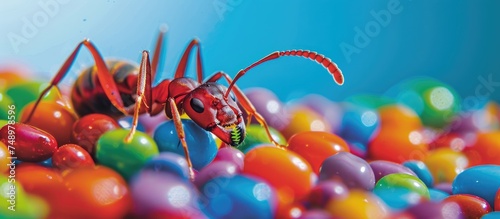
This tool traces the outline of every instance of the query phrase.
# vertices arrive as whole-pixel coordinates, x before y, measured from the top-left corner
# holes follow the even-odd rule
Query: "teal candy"
[[[495,206],[494,203],[495,199],[495,195],[500,187],[500,165],[481,165],[469,168],[465,170],[456,177],[452,184],[452,190],[453,194],[470,194],[478,196],[486,200],[491,206]]]
[[[418,203],[422,200],[422,196],[417,193],[405,188],[391,188],[389,189],[378,189],[374,190],[374,194],[380,198],[391,208],[396,211],[405,209]]]
[[[434,183],[434,180],[432,175],[430,171],[427,167],[424,162],[420,161],[412,160],[411,161],[407,161],[403,163],[403,165],[411,170],[416,174],[419,179],[423,181],[428,188],[432,187]]]
[[[191,120],[187,119],[182,119],[186,140],[191,161],[195,170],[200,170],[211,162],[215,157],[218,149],[216,145],[215,140],[211,133],[204,130]],[[180,155],[185,156],[184,150],[177,133],[174,122],[170,120],[159,125],[154,132],[154,139],[158,146],[159,152],[173,152]]]

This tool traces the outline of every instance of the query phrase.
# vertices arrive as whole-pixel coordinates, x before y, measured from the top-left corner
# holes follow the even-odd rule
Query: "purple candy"
[[[327,203],[331,200],[336,199],[341,199],[347,197],[349,191],[345,184],[338,180],[326,180],[319,183],[312,188],[309,194],[309,202],[313,205],[319,207],[325,207]]]
[[[278,130],[283,130],[287,126],[290,121],[290,115],[285,108],[284,105],[273,92],[267,89],[261,88],[250,88],[244,92],[246,96],[254,106],[257,112],[263,116],[266,121],[268,125]],[[247,115],[245,110],[243,110],[243,115],[245,119],[247,119]],[[253,117],[252,123],[259,123]]]
[[[432,218],[455,219],[461,219],[465,217],[461,214],[461,210],[459,205],[455,203],[438,203],[427,201],[423,201],[407,209],[406,212],[410,213],[416,219],[428,219]]]
[[[334,217],[329,214],[329,212],[322,210],[318,209],[314,209],[312,210],[306,211],[297,219],[335,219],[338,217]]]
[[[438,183],[440,184],[436,184],[433,188],[444,192],[450,195],[454,193],[452,192],[453,188],[451,183],[450,183]]]
[[[394,162],[382,160],[378,160],[370,162],[370,165],[374,173],[376,182],[383,177],[389,174],[398,173],[403,173],[411,175],[417,177],[417,176],[413,171],[406,167],[400,164]]]
[[[236,164],[226,161],[216,161],[211,163],[205,167],[196,175],[195,182],[194,182],[196,186],[201,187],[208,181],[214,178],[221,176],[228,176],[226,177],[232,176],[241,172],[238,168]]]
[[[320,181],[337,178],[343,181],[348,188],[358,188],[370,191],[374,188],[375,182],[375,177],[371,167],[366,161],[348,152],[340,152],[327,158],[323,163],[320,169],[319,176]]]
[[[133,213],[142,217],[160,217],[160,215],[169,215],[173,218],[190,218],[202,216],[201,218],[205,218],[199,209],[198,201],[199,195],[197,191],[192,184],[172,174],[166,173],[160,173],[162,174],[147,170],[146,170],[141,172],[133,178],[130,185],[130,189],[134,204]]]
[[[224,147],[219,149],[216,155],[216,156],[212,162],[221,161],[227,161],[232,163],[236,165],[237,166],[239,171],[242,171],[244,166],[244,153],[239,150],[233,147]]]

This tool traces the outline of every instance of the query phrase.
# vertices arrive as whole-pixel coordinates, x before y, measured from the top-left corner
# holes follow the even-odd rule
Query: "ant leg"
[[[113,106],[119,110],[126,115],[127,115],[124,105],[117,87],[115,82],[106,65],[102,57],[95,46],[87,39],[83,40],[85,41],[80,42],[67,59],[52,80],[47,88],[44,89],[36,101],[34,106],[25,121],[25,123],[29,122],[42,98],[49,92],[51,88],[58,85],[59,83],[68,72],[82,46],[85,46],[91,53],[94,59],[97,70],[97,75],[103,89],[106,95],[111,102]]]
[[[247,113],[248,115],[247,125],[249,124],[252,117],[253,115],[262,127],[263,126],[270,141],[275,145],[280,148],[283,148],[287,146],[281,145],[276,141],[273,138],[268,125],[263,116],[258,113],[253,105],[248,99],[241,89],[238,86],[234,85],[233,88],[234,93],[238,101],[242,106]],[[209,82],[214,82],[218,80],[222,77],[224,77],[229,84],[231,84],[233,80],[231,78],[227,73],[221,71],[216,73],[206,81]],[[227,98],[226,95],[225,98]]]
[[[172,119],[174,122],[177,133],[183,147],[189,170],[189,176],[191,181],[195,180],[194,179],[194,173],[191,160],[189,154],[188,148],[185,137],[185,133],[183,127],[180,114],[179,113],[177,109],[177,106],[175,102],[174,98],[168,98],[168,104],[170,104],[171,113],[172,115]]]
[[[151,102],[151,68],[150,64],[149,55],[147,51],[143,51],[142,58],[138,75],[136,95],[137,95],[134,111],[133,119],[130,131],[126,137],[124,142],[130,143],[135,133],[137,128],[141,105],[144,104],[149,111],[151,107],[148,102]]]
[[[160,33],[159,31],[158,37],[156,42],[152,60],[151,71],[151,78],[154,80],[156,76],[158,68],[160,64],[160,60],[162,60],[162,50],[165,33],[167,32],[167,28],[166,25],[162,25],[160,28]]]
[[[197,71],[198,83],[202,84],[203,76],[203,70],[200,45],[199,41],[197,39],[193,39],[189,44],[185,50],[183,56],[182,56],[176,71],[174,78],[179,78],[184,77],[184,76],[186,72],[187,62],[194,46],[198,47],[197,48]]]

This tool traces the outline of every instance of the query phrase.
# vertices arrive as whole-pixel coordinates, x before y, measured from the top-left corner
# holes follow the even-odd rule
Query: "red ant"
[[[335,63],[325,56],[312,51],[290,50],[272,53],[238,72],[234,79],[223,72],[218,72],[204,82],[199,41],[195,39],[189,43],[179,63],[173,80],[164,79],[156,87],[152,87],[151,82],[155,76],[159,61],[165,31],[161,30],[158,36],[151,65],[148,51],[143,51],[139,69],[129,62],[121,61],[108,62],[108,66],[95,46],[87,39],[79,43],[52,80],[50,84],[39,96],[26,121],[29,121],[42,98],[52,87],[57,85],[67,73],[81,47],[85,46],[91,53],[96,65],[84,71],[75,82],[71,95],[74,108],[81,115],[92,113],[103,113],[117,117],[133,113],[133,120],[131,130],[124,141],[130,142],[136,130],[139,114],[147,113],[151,115],[157,115],[163,108],[167,116],[173,120],[180,140],[183,147],[192,178],[192,166],[181,120],[181,116],[184,112],[198,125],[216,136],[229,145],[236,146],[242,143],[245,137],[245,123],[235,98],[230,92],[234,89],[234,94],[241,105],[248,114],[248,122],[253,115],[259,123],[264,127],[271,142],[276,145],[280,146],[272,137],[267,124],[263,117],[256,110],[240,89],[234,83],[249,70],[265,62],[284,56],[300,56],[316,61],[325,67],[339,85],[343,84],[343,75]],[[197,67],[197,80],[185,77],[187,62],[194,47],[197,47],[196,63]],[[221,78],[226,79],[229,84],[228,88],[216,82]],[[123,103],[127,101],[127,106]]]

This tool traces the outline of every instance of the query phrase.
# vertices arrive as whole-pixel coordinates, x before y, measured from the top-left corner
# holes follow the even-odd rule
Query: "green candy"
[[[46,202],[42,199],[38,197],[27,194],[19,183],[13,180],[11,177],[10,182],[8,176],[0,174],[0,218],[25,219],[45,218],[49,212],[49,208]]]
[[[12,103],[10,104],[14,104],[16,108],[16,119],[19,119],[21,115],[19,114],[24,107],[31,102],[36,100],[42,92],[49,84],[42,82],[31,81],[29,82],[24,82],[10,87],[6,90],[4,94],[11,98]],[[60,97],[60,93],[56,88],[52,88],[43,99],[46,100],[56,100]],[[1,103],[2,105],[5,103]]]
[[[98,163],[111,168],[116,171],[127,180],[128,180],[141,169],[148,160],[159,153],[157,145],[153,139],[145,133],[138,131],[137,130],[130,143],[126,143],[125,139],[129,132],[129,130],[121,129],[116,129],[104,133],[98,140],[96,144],[96,158]]]
[[[427,187],[419,178],[412,175],[401,173],[396,173],[392,174],[389,174],[381,178],[376,184],[374,190],[389,190],[406,189],[412,192],[415,192],[423,197],[430,198],[430,194]]]
[[[246,129],[246,136],[244,140],[238,147],[236,148],[245,153],[254,146],[260,144],[267,143],[271,143],[271,142],[268,137],[265,130],[262,126],[255,124],[250,124]],[[284,145],[286,144],[286,141],[282,134],[275,129],[271,127],[269,127],[269,129],[274,140],[278,142],[279,144]]]
[[[13,102],[11,98],[7,95],[6,95],[4,91],[0,91],[0,119],[4,120],[8,120],[8,116],[9,106],[13,105]]]
[[[461,99],[455,90],[454,90],[449,86],[441,82],[431,78],[424,77],[406,81],[392,88],[388,92],[389,95],[395,98],[398,102],[406,105],[413,109],[419,116],[425,126],[436,128],[442,128],[449,124],[460,110],[461,104]]]

